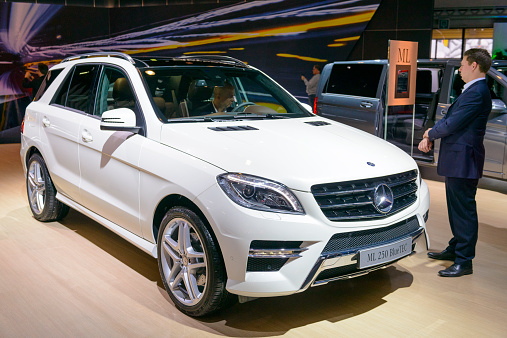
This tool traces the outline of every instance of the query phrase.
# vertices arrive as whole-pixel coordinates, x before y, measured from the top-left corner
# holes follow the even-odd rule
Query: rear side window
[[[328,93],[369,97],[376,97],[378,87],[383,69],[383,65],[369,64],[334,64],[325,92]]]
[[[80,66],[76,66],[69,88],[66,105],[67,107],[79,110],[84,112],[90,114],[93,106],[93,86],[98,67],[98,65],[84,65]]]
[[[73,74],[66,79],[55,98],[53,102],[54,103],[78,110],[90,114],[92,110],[94,102],[93,87],[95,82],[95,78],[98,72],[99,66],[97,65],[79,65],[75,67]]]
[[[34,101],[38,101],[40,98],[45,92],[56,78],[59,75],[63,69],[58,69],[56,70],[50,70],[45,77],[34,99]]]

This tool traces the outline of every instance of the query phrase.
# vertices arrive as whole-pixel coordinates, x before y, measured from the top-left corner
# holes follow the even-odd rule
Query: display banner
[[[406,41],[389,40],[388,58],[389,62],[388,85],[388,99],[387,106],[414,105],[416,90],[415,92],[417,68],[417,56],[418,42]]]

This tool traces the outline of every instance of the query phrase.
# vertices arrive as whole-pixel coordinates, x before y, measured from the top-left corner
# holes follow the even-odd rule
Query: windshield
[[[226,119],[261,119],[292,118],[312,116],[302,105],[301,103],[288,94],[273,81],[259,71],[246,69],[228,69],[213,67],[180,66],[180,67],[158,67],[140,69],[151,95],[155,109],[165,122],[205,122]]]

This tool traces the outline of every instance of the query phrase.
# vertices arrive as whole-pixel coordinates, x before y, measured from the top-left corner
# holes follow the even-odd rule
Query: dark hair
[[[43,75],[47,74],[48,70],[48,66],[47,65],[43,63],[39,63],[38,65],[38,69]]]
[[[478,48],[473,48],[466,51],[465,51],[464,55],[467,59],[469,65],[475,62],[479,65],[479,70],[483,73],[487,73],[491,66],[492,62],[491,56],[487,50]]]
[[[320,74],[322,71],[322,66],[319,64],[315,64],[314,66],[319,72]]]

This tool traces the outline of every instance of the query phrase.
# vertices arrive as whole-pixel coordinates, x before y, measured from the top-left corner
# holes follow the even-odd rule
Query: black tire
[[[227,275],[222,257],[219,251],[218,244],[198,215],[189,209],[182,207],[174,207],[168,211],[162,220],[158,236],[157,248],[158,252],[158,266],[164,286],[168,294],[178,309],[189,316],[198,317],[210,314],[234,303],[237,297],[226,290]],[[190,243],[181,242],[180,236],[187,239]],[[184,278],[185,272],[188,278]]]
[[[56,199],[57,191],[51,179],[44,160],[41,155],[35,153],[30,158],[27,165],[27,169],[26,182],[29,205],[35,219],[44,222],[56,221],[65,217],[69,211],[69,207]]]

